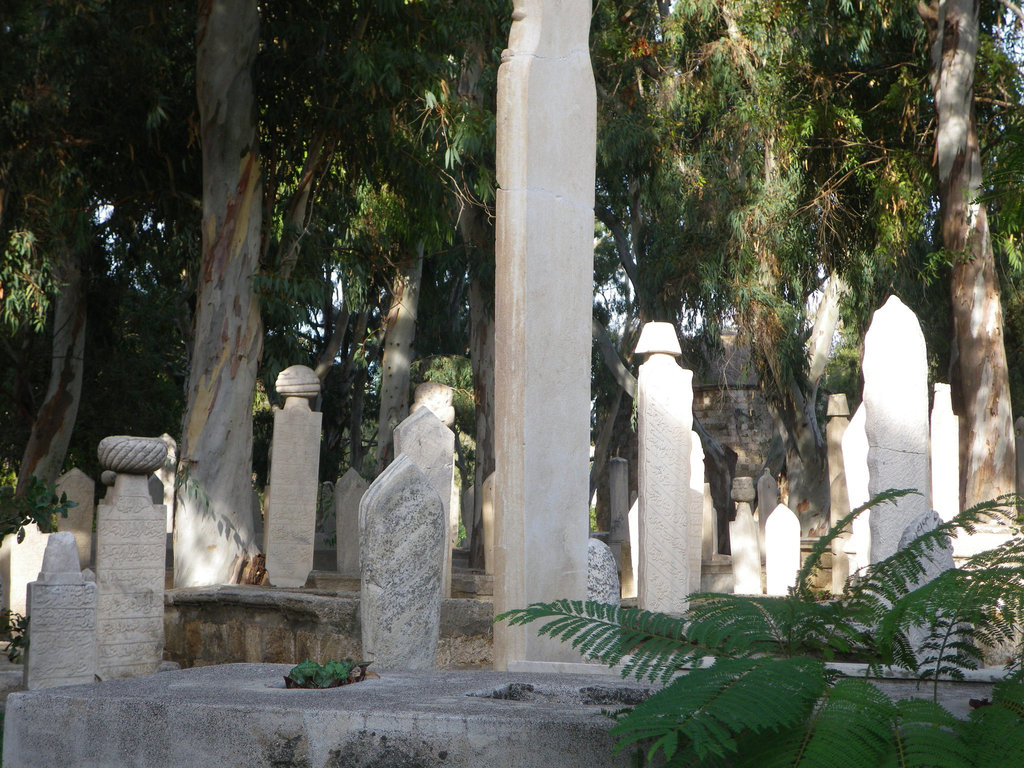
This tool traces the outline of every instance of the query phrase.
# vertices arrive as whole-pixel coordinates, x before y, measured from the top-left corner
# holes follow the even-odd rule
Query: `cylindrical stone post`
[[[756,497],[753,479],[749,477],[738,477],[733,479],[731,495],[736,504],[736,519],[729,523],[731,561],[734,578],[734,593],[739,594],[762,594],[761,563],[758,523],[753,516],[751,506]]]
[[[690,516],[692,415],[692,372],[681,368],[674,359],[681,353],[674,327],[667,323],[648,323],[644,327],[635,352],[647,357],[640,367],[638,379],[638,419],[639,549],[638,605],[641,609],[680,615],[688,609],[693,567],[692,548],[701,546],[701,531]]]
[[[850,421],[850,414],[845,394],[833,394],[829,396],[827,411],[826,439],[830,486],[830,525],[834,526],[851,511],[844,466],[842,442]],[[845,584],[850,574],[849,557],[845,550],[853,529],[849,528],[832,541],[832,592],[837,595],[842,593]]]

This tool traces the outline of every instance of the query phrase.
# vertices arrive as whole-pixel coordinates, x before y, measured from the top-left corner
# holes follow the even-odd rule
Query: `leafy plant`
[[[56,487],[35,476],[29,476],[23,485],[20,493],[16,493],[14,488],[9,486],[0,487],[0,539],[11,534],[16,534],[18,543],[23,541],[25,534],[24,527],[36,523],[45,533],[56,530],[56,516],[67,517],[68,510],[76,506],[76,502],[70,501],[64,493],[57,495]]]
[[[788,597],[692,594],[688,611],[679,617],[595,603],[565,600],[536,604],[498,616],[514,625],[543,621],[538,633],[566,641],[586,656],[620,667],[623,674],[666,684],[641,705],[616,713],[617,750],[643,745],[648,759],[670,766],[815,766],[1016,766],[1024,749],[1024,690],[1020,628],[1024,607],[1024,546],[1019,519],[1006,519],[1009,541],[925,582],[928,557],[958,531],[973,532],[978,524],[1001,511],[1016,515],[1018,497],[1006,497],[975,506],[914,540],[908,547],[869,568],[862,578],[850,581],[836,600],[820,600],[810,583],[832,541],[864,510],[891,502],[911,491],[886,491],[846,517],[816,545]],[[958,679],[981,665],[984,647],[1008,645],[1015,649],[1007,661],[1007,678],[995,686],[990,704],[976,709],[966,721],[956,718],[936,702],[939,677]],[[893,702],[866,678],[841,677],[828,662],[853,659],[868,663],[870,674],[899,668],[933,684],[931,699]]]
[[[29,617],[4,609],[0,614],[0,635],[9,637],[9,643],[6,651],[9,662],[14,663],[22,663],[24,651],[27,647],[29,640],[28,631]]]
[[[371,662],[355,662],[351,659],[347,658],[341,661],[329,660],[321,665],[309,659],[292,668],[285,678],[286,688],[326,689],[359,682],[378,676],[367,669]]]

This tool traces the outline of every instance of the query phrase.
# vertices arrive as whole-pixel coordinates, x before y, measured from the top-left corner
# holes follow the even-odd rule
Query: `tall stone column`
[[[851,511],[843,455],[843,439],[850,422],[849,408],[845,394],[833,394],[829,396],[827,410],[826,440],[828,455],[830,498],[830,526],[834,526]],[[852,529],[846,531],[832,541],[832,592],[837,595],[842,593],[845,583],[850,574],[849,556],[845,551]]]
[[[891,488],[912,489],[918,492],[873,508],[870,520],[872,564],[896,553],[903,532],[910,523],[929,510],[930,489],[927,363],[925,341],[916,315],[895,296],[890,296],[884,306],[875,312],[864,341],[864,400],[868,446],[869,494],[874,495]]]
[[[639,549],[638,608],[679,615],[688,608],[688,595],[691,588],[694,547],[699,554],[701,543],[701,527],[691,512],[692,372],[679,367],[675,359],[681,352],[673,325],[666,323],[646,323],[635,353],[648,356],[638,371],[638,421]]]
[[[959,481],[960,474],[959,461],[959,419],[952,409],[950,384],[935,383],[930,425],[931,489],[931,507],[943,521],[949,521],[960,512]]]
[[[281,371],[276,382],[277,392],[285,398],[284,408],[275,411],[265,531],[266,568],[271,584],[278,587],[303,587],[313,566],[321,422],[323,414],[311,410],[310,402],[319,393],[320,382],[314,371],[304,366],[296,365]]]
[[[166,513],[164,505],[153,505],[148,485],[148,476],[163,465],[168,446],[159,438],[112,436],[101,441],[97,451],[101,466],[117,474],[113,488],[96,512],[97,656],[98,675],[104,680],[150,674],[159,670],[164,646],[164,585],[165,577]]]
[[[590,376],[596,129],[596,94],[589,56],[590,0],[515,0],[509,43],[498,72],[496,147],[495,433],[497,519],[495,612],[559,598],[583,599],[586,595],[590,424]],[[494,667],[502,671],[518,660],[545,661],[579,658],[568,645],[537,636],[535,626],[514,627],[500,621],[494,630]]]

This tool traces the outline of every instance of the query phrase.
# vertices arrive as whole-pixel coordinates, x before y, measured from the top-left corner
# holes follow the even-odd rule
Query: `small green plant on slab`
[[[322,665],[308,659],[291,669],[284,679],[286,688],[323,689],[339,687],[379,676],[367,669],[371,662],[355,662],[351,659],[345,659],[341,661],[329,660]]]

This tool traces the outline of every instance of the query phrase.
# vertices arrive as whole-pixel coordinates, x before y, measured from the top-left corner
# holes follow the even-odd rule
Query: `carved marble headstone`
[[[359,553],[359,504],[370,484],[353,468],[349,468],[334,486],[334,503],[336,522],[337,572],[343,576],[357,579],[360,574]]]
[[[767,518],[765,530],[765,571],[766,595],[784,596],[796,583],[796,577],[800,567],[800,521],[786,505],[778,504]]]
[[[834,526],[851,511],[847,487],[843,456],[842,442],[849,423],[849,408],[845,394],[830,394],[827,409],[826,442],[828,455],[829,469],[830,504],[830,526]],[[849,528],[832,541],[832,594],[841,594],[847,579],[851,572],[849,558],[845,550],[853,529]]]
[[[160,438],[116,436],[102,439],[97,450],[101,465],[116,474],[111,503],[102,503],[97,507],[96,554],[97,615],[97,664],[99,677],[104,680],[154,673],[160,668],[164,644],[164,600],[166,517],[164,506],[152,504],[147,477],[163,465],[167,447]]]
[[[755,499],[754,485],[752,478],[746,477],[733,478],[732,497],[736,504],[736,515],[734,520],[729,523],[731,562],[734,578],[734,593],[739,594],[762,594],[761,573],[761,562],[759,540],[759,528],[751,509],[751,504]]]
[[[934,394],[930,425],[931,487],[931,506],[943,521],[949,521],[960,512],[959,495],[959,421],[952,409],[950,384],[936,383],[934,387]]]
[[[930,492],[927,363],[925,341],[916,315],[895,296],[891,296],[883,307],[875,312],[864,341],[864,399],[868,444],[869,492],[873,495],[892,488],[914,489],[918,492],[873,508],[870,520],[872,563],[885,559],[896,551],[901,536],[907,525],[929,509]]]
[[[28,583],[35,579],[41,567],[45,548],[51,534],[41,532],[37,525],[31,524],[24,527],[25,536],[19,544],[15,533],[4,537],[0,552],[0,583],[2,587],[3,608],[22,615],[26,614],[26,590]]]
[[[445,598],[451,596],[451,549],[457,544],[458,532],[458,513],[452,515],[451,503],[454,475],[454,433],[438,419],[430,408],[421,408],[402,421],[394,430],[394,448],[396,455],[403,454],[409,457],[425,475],[443,502],[443,512],[448,538],[448,545],[445,550],[443,563],[444,571],[443,581]]]
[[[674,358],[681,353],[673,325],[666,323],[649,323],[644,326],[636,351],[638,355],[646,355],[646,361],[640,366],[638,381],[638,462],[640,559],[638,586],[638,605],[641,609],[681,615],[689,607],[688,596],[692,581],[692,548],[700,546],[700,533],[690,513],[692,429],[692,372],[679,367]]]
[[[69,532],[57,532],[48,541],[38,579],[27,585],[27,607],[30,618],[29,641],[24,660],[24,684],[29,690],[94,682],[97,670],[96,630],[97,608],[97,585],[84,580],[79,564],[79,554],[74,535]]]
[[[433,486],[412,460],[400,454],[391,465],[372,483],[360,502],[361,595],[360,601],[363,659],[373,661],[378,668],[392,670],[419,670],[435,668],[440,624],[443,552],[448,542],[441,500]]]
[[[496,108],[495,367],[495,456],[497,469],[494,603],[496,613],[556,598],[583,599],[586,592],[591,394],[590,389],[596,130],[596,92],[588,53],[592,0],[515,0],[508,45],[498,71]],[[494,669],[501,670],[518,661],[579,660],[571,646],[538,635],[536,626],[512,626],[503,621],[494,626]]]
[[[310,409],[310,402],[319,393],[320,381],[313,370],[296,364],[279,373],[276,385],[277,392],[285,398],[284,407],[274,412],[274,429],[264,535],[267,574],[271,584],[278,587],[303,587],[313,567],[319,464],[320,435],[322,414]]]
[[[81,470],[74,468],[57,479],[57,494],[65,493],[68,499],[75,502],[76,506],[69,509],[67,518],[58,517],[58,531],[67,531],[74,535],[79,555],[80,568],[88,568],[91,564],[91,558],[95,504],[95,482]]]
[[[868,487],[868,467],[867,463],[868,445],[865,428],[866,422],[866,410],[863,402],[856,410],[847,427],[842,439],[843,462],[848,498],[851,512],[864,504],[870,499]],[[870,519],[871,511],[867,510],[858,515],[851,526],[851,534],[843,550],[847,554],[849,574],[853,575],[870,564]]]
[[[588,542],[588,569],[587,600],[613,605],[619,605],[620,587],[617,575],[615,559],[609,547],[598,539],[590,538]]]

